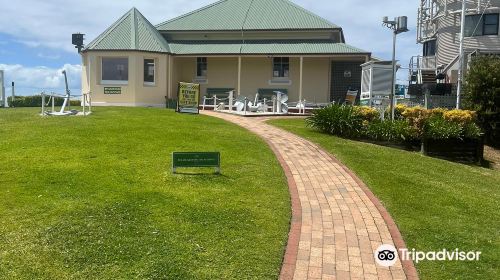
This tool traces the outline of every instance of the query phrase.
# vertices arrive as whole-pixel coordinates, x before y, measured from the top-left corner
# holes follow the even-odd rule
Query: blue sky
[[[84,1],[64,0],[41,1],[37,0],[18,0],[3,4],[0,19],[0,69],[5,70],[7,87],[11,81],[16,81],[16,93],[26,95],[47,91],[64,92],[64,80],[60,73],[63,69],[67,71],[72,92],[80,92],[80,57],[71,44],[71,34],[77,32],[86,33],[87,43],[97,36],[133,6],[137,7],[154,25],[161,22],[211,3],[216,0],[112,0],[104,1],[88,0]],[[410,56],[420,54],[420,48],[415,41],[415,28],[418,0],[334,0],[292,0],[292,1],[342,27],[344,31],[347,43],[372,52],[374,56],[384,59],[390,59],[392,48],[392,33],[380,23],[383,15],[391,17],[401,15],[408,15],[411,32],[398,36],[398,58],[403,66],[407,66]],[[398,76],[403,78],[407,75],[402,69]]]

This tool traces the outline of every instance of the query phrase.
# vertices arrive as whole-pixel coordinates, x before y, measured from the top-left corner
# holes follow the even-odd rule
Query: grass
[[[444,249],[454,250],[458,248],[465,251],[483,251],[479,262],[438,261],[422,261],[416,265],[421,279],[497,279],[500,274],[500,171],[468,166],[423,156],[418,153],[338,138],[307,128],[303,119],[280,119],[270,121],[270,123],[315,142],[334,155],[356,173],[370,188],[382,202],[395,220],[404,238],[409,249],[414,248],[420,251],[436,251]]]
[[[231,279],[245,277],[251,279],[277,279],[289,228],[290,210],[289,196],[285,178],[279,164],[266,144],[259,138],[239,127],[214,118],[196,115],[180,115],[165,109],[139,108],[96,108],[90,117],[39,117],[37,109],[0,109],[0,279]],[[171,175],[171,155],[172,151],[220,151],[222,156],[222,176],[212,175],[213,169],[183,170],[189,174]]]

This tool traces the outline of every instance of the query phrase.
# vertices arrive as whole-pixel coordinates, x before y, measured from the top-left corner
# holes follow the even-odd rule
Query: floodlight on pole
[[[396,17],[393,21],[389,21],[388,16],[384,16],[382,20],[384,26],[388,27],[389,29],[393,30],[393,42],[392,65],[392,76],[390,98],[390,104],[391,120],[394,120],[395,110],[394,106],[395,100],[395,96],[396,64],[396,43],[397,35],[401,33],[408,32],[409,30],[407,27],[408,20],[407,16]]]

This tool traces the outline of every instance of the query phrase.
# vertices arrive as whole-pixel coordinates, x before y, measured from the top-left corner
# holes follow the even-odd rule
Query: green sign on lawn
[[[119,94],[123,93],[121,91],[121,87],[104,87],[104,94]]]
[[[216,173],[220,173],[220,152],[174,152],[172,155],[172,170],[175,175],[177,168],[182,167],[212,167],[216,168]]]

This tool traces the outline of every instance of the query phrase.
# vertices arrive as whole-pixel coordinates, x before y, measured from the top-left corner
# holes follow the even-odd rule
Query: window
[[[102,82],[105,83],[126,84],[128,81],[128,58],[102,58]]]
[[[499,14],[489,14],[484,16],[483,31],[483,35],[498,35],[499,27]]]
[[[155,82],[155,60],[153,59],[144,59],[144,83],[147,84],[154,84]]]
[[[288,78],[289,76],[289,58],[287,57],[275,57],[277,58],[273,58],[273,77],[276,78]]]
[[[469,37],[473,36],[494,35],[498,35],[499,23],[499,14],[486,14],[484,15],[472,15],[466,16],[465,29],[465,36]]]
[[[436,40],[434,40],[430,41],[424,42],[423,47],[423,56],[435,56],[436,52]]]
[[[207,58],[205,57],[198,57],[197,60],[197,69],[196,76],[199,77],[203,77],[203,78],[207,77]]]

